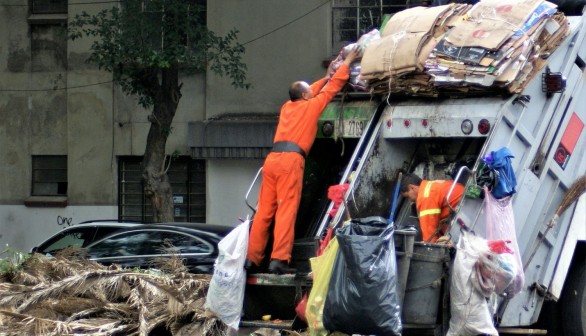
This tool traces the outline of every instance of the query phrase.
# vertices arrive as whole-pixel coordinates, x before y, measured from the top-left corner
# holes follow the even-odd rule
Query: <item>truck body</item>
[[[298,329],[304,326],[295,315],[295,304],[311,286],[309,258],[315,256],[317,245],[329,227],[339,227],[347,217],[362,218],[373,216],[389,219],[393,194],[399,172],[413,172],[425,179],[452,179],[470,187],[482,157],[503,147],[509,148],[514,155],[512,162],[517,182],[513,203],[517,240],[524,265],[525,284],[521,292],[510,299],[498,298],[493,318],[500,333],[537,334],[547,331],[557,335],[586,335],[586,260],[586,202],[584,194],[561,214],[554,226],[547,227],[572,183],[586,173],[586,69],[586,16],[568,17],[570,24],[570,34],[547,60],[546,64],[519,94],[504,96],[461,98],[416,98],[387,96],[375,98],[369,95],[343,96],[329,104],[319,123],[318,137],[307,160],[303,195],[297,222],[292,264],[299,272],[294,275],[249,274],[244,306],[243,326],[264,326],[286,329]],[[464,223],[479,235],[485,236],[484,198],[463,197],[451,220],[450,233],[454,242],[458,241],[461,227],[455,223]],[[437,302],[437,315],[433,324],[404,323],[404,331],[428,329],[438,335],[446,334],[449,318],[449,285],[446,277],[440,290],[442,299]],[[400,197],[393,215],[397,231],[417,225],[411,202]],[[328,213],[335,205],[326,198],[328,185],[350,183],[345,202],[333,217]],[[546,92],[548,74],[553,72],[565,78],[565,89],[561,92]],[[278,324],[260,321],[260,316],[268,314],[284,321]],[[555,318],[563,313],[563,322]],[[251,187],[259,184],[258,176]]]

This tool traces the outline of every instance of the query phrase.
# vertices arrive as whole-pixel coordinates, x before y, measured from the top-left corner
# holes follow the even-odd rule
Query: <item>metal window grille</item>
[[[431,1],[427,0],[333,0],[332,9],[332,14],[333,34],[332,41],[333,53],[336,54],[345,46],[358,40],[363,34],[367,33],[373,29],[379,29],[385,15],[395,13],[410,7],[426,5]]]
[[[68,183],[67,178],[67,156],[54,156],[49,155],[45,156],[32,156],[32,196],[66,196]]]
[[[175,222],[206,222],[205,165],[205,160],[194,160],[188,157],[181,157],[174,160],[167,172],[173,193],[174,212]],[[120,157],[119,162],[119,219],[124,220],[133,220],[147,222],[153,222],[152,207],[149,199],[145,198],[142,177],[141,163],[142,157]]]
[[[68,4],[67,0],[32,0],[32,14],[60,14],[68,12]]]

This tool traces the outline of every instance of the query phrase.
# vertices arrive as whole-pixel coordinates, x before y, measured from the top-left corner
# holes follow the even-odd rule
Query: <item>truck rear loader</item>
[[[514,155],[512,164],[517,181],[513,202],[515,228],[524,268],[525,283],[520,293],[511,298],[498,298],[492,318],[500,334],[586,335],[586,196],[574,199],[552,225],[551,221],[572,184],[586,173],[586,16],[569,16],[569,33],[552,55],[544,55],[544,66],[525,86],[521,92],[512,95],[422,98],[395,95],[340,94],[326,109],[319,122],[318,135],[307,160],[302,199],[296,225],[296,240],[291,263],[298,271],[292,275],[248,274],[241,326],[299,330],[307,327],[295,313],[295,305],[312,286],[309,259],[315,256],[318,244],[330,227],[339,227],[348,218],[389,217],[393,194],[399,172],[413,172],[426,179],[456,180],[470,188],[484,156],[506,146]],[[445,335],[449,326],[450,302],[449,284],[451,257],[445,247],[420,242],[420,236],[410,229],[419,225],[411,202],[399,196],[394,217],[398,277],[406,280],[398,283],[404,333]],[[454,242],[459,241],[461,222],[481,236],[485,234],[484,198],[464,196],[451,217],[450,234]],[[350,185],[343,204],[333,217],[328,213],[335,205],[326,197],[328,186],[343,183]],[[430,260],[416,258],[418,249],[435,251],[431,255],[447,257]],[[246,203],[254,210],[249,194],[260,183],[257,174],[246,196]],[[432,286],[419,286],[433,281],[433,268],[439,269],[439,282]],[[269,314],[273,320],[262,321],[261,316]]]

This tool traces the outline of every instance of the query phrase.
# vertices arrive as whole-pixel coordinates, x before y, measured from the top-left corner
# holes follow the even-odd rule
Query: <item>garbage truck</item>
[[[567,194],[586,172],[586,16],[568,16],[568,32],[551,54],[540,55],[541,67],[515,92],[494,95],[467,93],[449,90],[433,97],[356,92],[339,94],[327,107],[319,121],[317,138],[307,158],[302,197],[296,224],[296,237],[291,264],[297,274],[276,275],[260,273],[247,275],[241,327],[303,330],[309,326],[296,311],[297,305],[313,286],[310,262],[329,229],[337,230],[349,220],[371,218],[393,219],[397,280],[396,290],[400,305],[403,334],[446,335],[450,326],[450,285],[458,243],[464,228],[483,238],[486,234],[485,197],[478,197],[478,178],[485,156],[505,147],[512,153],[511,165],[517,181],[515,193],[511,196],[516,237],[524,274],[524,285],[514,297],[498,297],[490,303],[491,321],[500,334],[586,335],[586,198],[582,190],[573,197]],[[450,216],[449,231],[454,247],[422,242],[416,213],[411,202],[403,197],[393,198],[400,174],[414,173],[427,180],[452,180],[465,186],[466,192]],[[338,206],[327,197],[328,187],[348,183],[343,203]],[[245,201],[254,213],[256,206],[251,196],[260,183],[260,170],[246,194]],[[564,210],[560,212],[560,204],[566,202]]]

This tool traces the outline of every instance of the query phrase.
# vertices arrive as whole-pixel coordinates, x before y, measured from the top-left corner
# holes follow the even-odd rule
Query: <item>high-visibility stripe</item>
[[[424,198],[428,198],[429,196],[431,187],[434,181],[428,181],[424,190]]]
[[[419,217],[421,217],[429,215],[434,215],[442,213],[440,208],[436,208],[434,209],[430,209],[422,211],[419,213]]]

